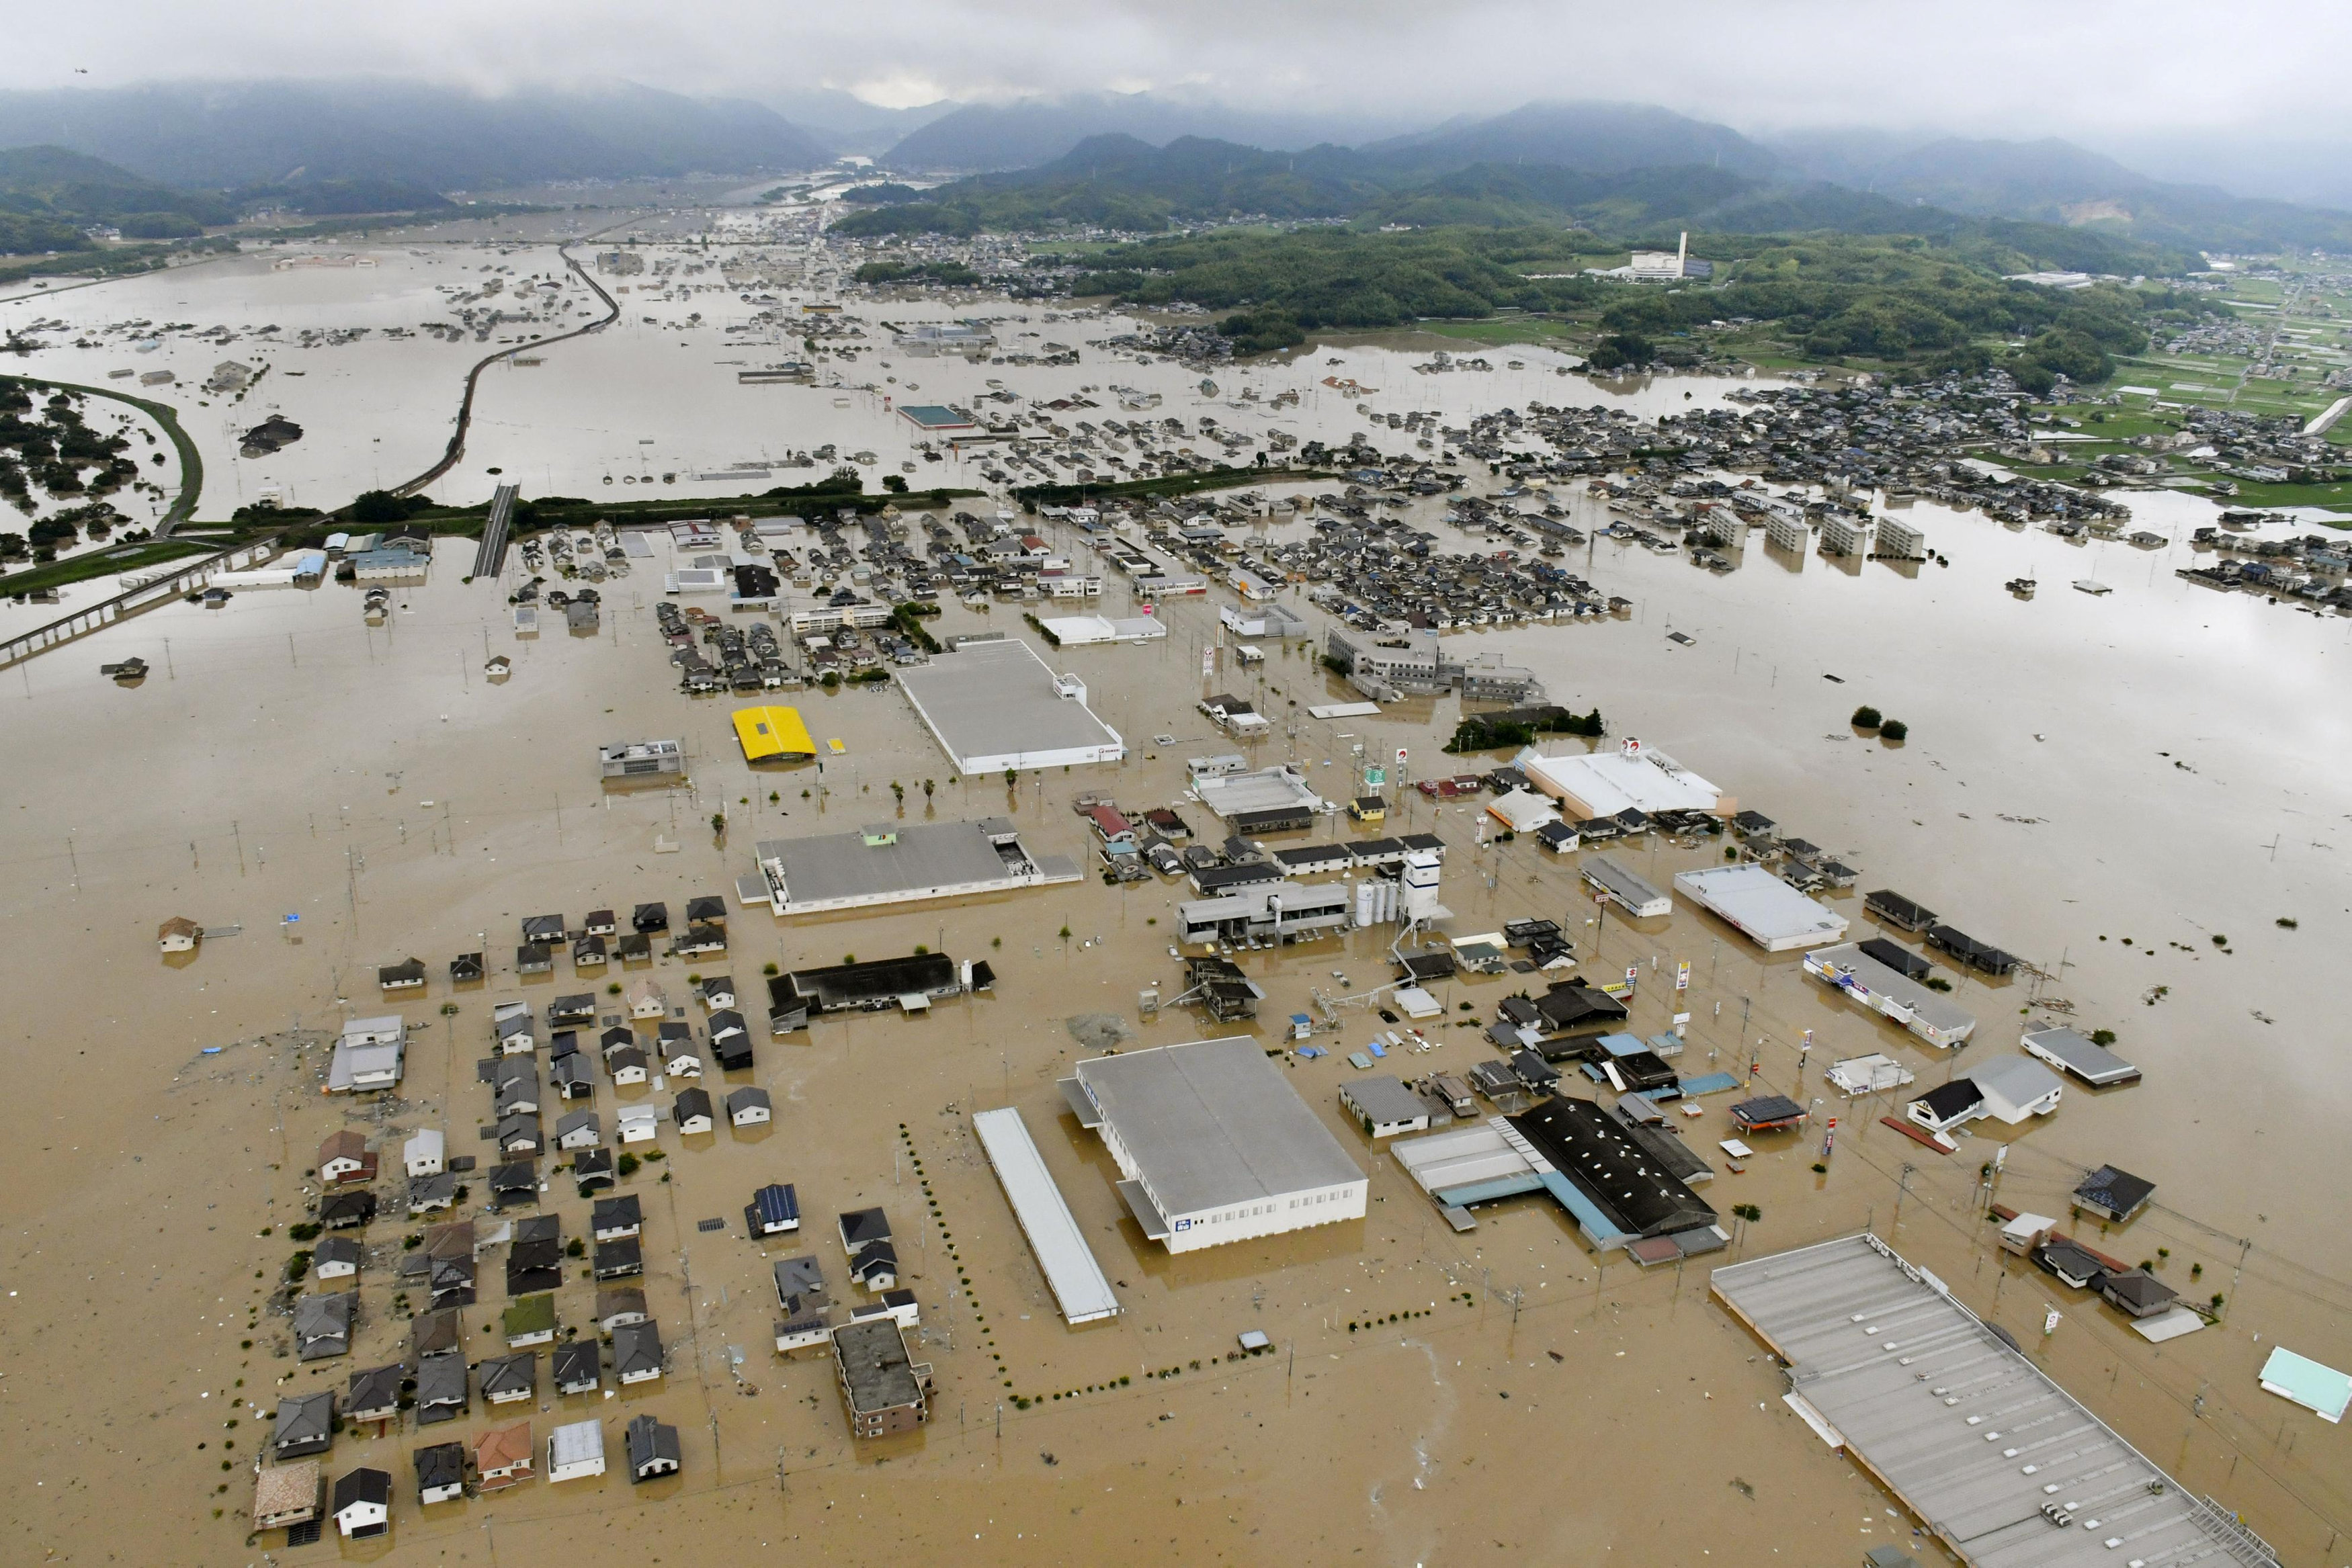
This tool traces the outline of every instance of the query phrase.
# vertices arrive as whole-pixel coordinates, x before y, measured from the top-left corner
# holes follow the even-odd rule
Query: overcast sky
[[[2343,74],[2352,56],[2352,5],[2344,0],[2257,0],[2228,5],[2167,0],[1089,0],[1078,5],[1015,0],[893,0],[888,5],[702,0],[397,0],[362,6],[309,0],[81,0],[79,4],[12,7],[0,86],[117,85],[153,78],[379,73],[499,87],[587,76],[616,76],[687,92],[780,99],[797,88],[831,85],[889,105],[1105,89],[1186,91],[1265,109],[1373,110],[1417,120],[1565,96],[1649,100],[1753,131],[1816,124],[1937,125],[1977,135],[2076,135],[2096,142],[2192,131],[2314,140],[2352,128]]]

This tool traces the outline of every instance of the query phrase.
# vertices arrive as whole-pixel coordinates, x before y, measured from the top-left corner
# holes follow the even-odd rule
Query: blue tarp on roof
[[[1724,1071],[1700,1077],[1680,1081],[1679,1092],[1686,1098],[1731,1091],[1739,1087],[1741,1080],[1732,1074]],[[1643,1091],[1648,1095],[1672,1094],[1670,1091]]]
[[[1536,1191],[1542,1190],[1544,1183],[1533,1171],[1526,1171],[1518,1174],[1434,1191],[1432,1196],[1440,1205],[1463,1207]]]
[[[1541,1173],[1543,1186],[1571,1213],[1594,1246],[1606,1247],[1620,1244],[1633,1239],[1608,1220],[1594,1204],[1557,1171]]]

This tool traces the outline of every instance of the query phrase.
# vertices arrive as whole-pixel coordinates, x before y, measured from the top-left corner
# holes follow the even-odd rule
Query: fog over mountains
[[[820,167],[846,153],[870,157],[890,171],[934,177],[1048,168],[1084,144],[1158,149],[1190,138],[1232,149],[1229,160],[1286,155],[1313,177],[1344,181],[1371,172],[1389,192],[1419,176],[1432,195],[1507,200],[1524,183],[1539,206],[1573,206],[1549,170],[1613,178],[1664,170],[1721,207],[1685,200],[1686,216],[1716,223],[1883,226],[1887,204],[2103,228],[2167,244],[2217,247],[2347,244],[2352,222],[2343,214],[2152,178],[2118,161],[2063,141],[1972,139],[1862,128],[1759,135],[1648,104],[1597,101],[1542,102],[1418,126],[1373,110],[1344,114],[1269,111],[1150,91],[892,110],[828,88],[781,94],[774,103],[689,96],[613,79],[488,95],[413,80],[357,78],[0,91],[0,148],[56,147],[186,192],[311,193],[312,211],[429,205],[433,195],[562,181],[710,173],[772,174]],[[1169,172],[1122,152],[1114,179],[1165,181]],[[1333,197],[1327,214],[1353,214],[1363,203]],[[1446,221],[1443,204],[1400,221]],[[1691,172],[1725,177],[1717,190]]]

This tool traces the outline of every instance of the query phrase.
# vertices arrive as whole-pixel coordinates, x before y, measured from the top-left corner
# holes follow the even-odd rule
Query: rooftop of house
[[[2155,1190],[2155,1184],[2112,1166],[2102,1166],[2093,1171],[2074,1188],[2073,1196],[2077,1202],[2094,1205],[2115,1214],[2128,1214],[2147,1201]]]
[[[862,1414],[922,1404],[923,1387],[914,1369],[900,1325],[889,1316],[877,1316],[843,1324],[833,1331],[832,1340],[854,1411]]]

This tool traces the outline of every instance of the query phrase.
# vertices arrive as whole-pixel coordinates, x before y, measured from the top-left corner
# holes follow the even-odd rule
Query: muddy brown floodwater
[[[1343,1006],[1329,1056],[1287,1071],[1372,1178],[1366,1221],[1171,1260],[1122,1215],[1107,1155],[1060,1106],[1077,1013],[1119,1013],[1145,1044],[1231,1032],[1174,1009],[1139,1019],[1138,991],[1178,988],[1167,938],[1177,887],[1087,883],[987,900],[789,924],[738,909],[719,973],[936,947],[993,963],[998,987],[919,1018],[861,1016],[756,1048],[772,1127],[679,1140],[623,1186],[646,1200],[646,1292],[671,1355],[662,1381],[608,1398],[541,1400],[534,1429],[655,1411],[682,1433],[684,1473],[637,1488],[621,1475],[419,1510],[408,1451],[493,1422],[338,1438],[330,1470],[376,1463],[395,1476],[393,1537],[342,1554],[398,1562],[704,1559],[757,1550],[976,1563],[1845,1560],[1891,1540],[1938,1559],[1895,1503],[1787,1414],[1771,1359],[1708,1299],[1705,1267],[1651,1272],[1594,1257],[1549,1203],[1515,1199],[1459,1236],[1336,1105],[1345,1057],[1378,1020]],[[657,571],[606,584],[604,633],[515,642],[499,589],[459,582],[473,546],[455,540],[377,630],[349,589],[238,593],[225,611],[167,607],[0,674],[8,996],[0,1049],[25,1101],[6,1152],[5,1404],[16,1469],[2,1525],[9,1562],[259,1563],[243,1516],[276,1400],[403,1354],[399,1222],[372,1226],[353,1356],[300,1367],[266,1300],[284,1265],[320,1139],[346,1124],[393,1141],[423,1125],[475,1152],[491,1002],[577,988],[570,975],[519,981],[511,956],[522,916],[728,894],[756,838],[847,829],[891,813],[895,780],[909,819],[1013,813],[1037,849],[1087,855],[1075,793],[1145,805],[1181,797],[1183,757],[1222,743],[1192,708],[1213,602],[1170,603],[1166,643],[1054,653],[1135,748],[1123,765],[1003,780],[957,779],[895,689],[800,695],[813,731],[845,747],[823,767],[753,773],[731,746],[727,703],[677,695],[652,616]],[[1475,841],[1473,807],[1407,795],[1400,826],[1448,841],[1444,897],[1467,932],[1526,913],[1564,919],[1590,973],[1638,966],[1637,1032],[1694,1014],[1685,1071],[1740,1070],[1842,1120],[1824,1175],[1817,1124],[1701,1189],[1717,1208],[1757,1205],[1727,1256],[1753,1256],[1869,1227],[1944,1278],[2147,1453],[2308,1563],[2352,1521],[2347,1437],[2255,1386],[2272,1343],[2352,1365],[2352,1257],[2338,1198],[2347,1088],[2330,980],[2347,937],[2342,623],[2180,588],[2156,564],[2099,601],[2065,592],[2064,547],[1971,517],[1932,517],[1930,541],[1954,563],[1905,576],[1748,554],[1727,578],[1604,544],[1577,569],[1640,606],[1626,621],[1481,635],[1751,805],[2047,971],[2007,985],[1954,977],[1982,1029],[1962,1061],[2010,1053],[2027,1014],[2114,1027],[2147,1081],[2101,1095],[2071,1088],[2055,1117],[2016,1133],[1993,1199],[2055,1214],[2085,1167],[2111,1161],[2158,1181],[2158,1207],[2095,1242],[2228,1309],[2219,1327],[2155,1348],[2105,1307],[1991,1248],[1977,1186],[1990,1139],[1942,1156],[1877,1124],[1895,1103],[1843,1103],[1819,1075],[1836,1058],[1883,1050],[1933,1083],[1953,1067],[1696,913],[1594,928],[1570,859]],[[898,1224],[940,1386],[926,1431],[860,1446],[848,1437],[829,1359],[775,1356],[768,1259],[812,1250],[840,1276],[834,1213],[878,1202]],[[1064,1328],[967,1121],[998,1104],[1019,1105],[1126,1309],[1107,1324]],[[1344,797],[1358,741],[1440,771],[1451,699],[1327,724],[1303,709],[1345,695],[1297,643],[1236,684],[1285,722],[1254,749]],[[398,1099],[322,1097],[323,1040],[347,1014],[383,1012],[373,968],[414,954],[432,974]],[[1243,956],[1273,1019],[1387,979],[1382,933]],[[692,787],[625,796],[599,789],[596,744],[678,735],[694,757]],[[1449,1027],[1407,1071],[1467,1068],[1511,976],[1442,987]],[[797,1244],[754,1246],[731,1221],[754,1186],[794,1182],[809,1224]],[[1721,855],[1713,842],[1614,850],[1656,878]],[[1865,700],[1912,724],[1905,747],[1857,737],[1844,717]],[[192,958],[159,958],[155,925],[181,914],[213,931]],[[472,1357],[495,1354],[496,1283],[466,1319]],[[1730,1133],[1719,1097],[1681,1131],[1703,1155]],[[2032,556],[2053,590],[2019,605],[1997,587]],[[589,1209],[557,1176],[542,1204],[580,1234]],[[452,991],[449,956],[488,951],[489,982]],[[136,653],[156,672],[121,690],[94,667]],[[558,1295],[564,1324],[585,1324],[593,1286],[576,1277]],[[1018,622],[950,604],[941,632]],[[689,965],[664,959],[650,972],[683,1001]],[[1267,1333],[1272,1354],[1228,1360],[1245,1329]]]

